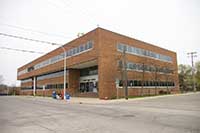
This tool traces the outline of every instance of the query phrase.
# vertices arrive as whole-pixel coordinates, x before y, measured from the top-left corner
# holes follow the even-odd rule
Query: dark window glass
[[[128,86],[134,86],[134,81],[133,80],[129,80],[128,82]]]
[[[120,87],[123,86],[123,81],[121,80],[120,79],[119,84]]]
[[[93,41],[89,41],[89,49],[93,47]]]
[[[79,50],[81,53],[84,49],[84,48],[83,45],[79,46]]]
[[[96,66],[92,67],[86,68],[80,70],[80,76],[86,76],[93,75],[97,75],[98,73],[98,67]]]

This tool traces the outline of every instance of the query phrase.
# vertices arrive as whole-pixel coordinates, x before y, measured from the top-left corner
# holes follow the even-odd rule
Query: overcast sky
[[[187,56],[187,52],[195,51],[198,52],[198,56],[195,61],[200,60],[200,0],[128,0],[55,0],[0,0],[0,33],[10,34],[20,36],[63,44],[77,37],[77,33],[82,32],[86,33],[94,29],[98,25],[103,28],[129,36],[173,51],[177,52],[178,64],[190,64],[190,60]],[[12,51],[0,49],[0,75],[3,75],[5,84],[12,85],[19,85],[19,83],[16,79],[17,77],[17,68],[42,55],[41,54]],[[7,37],[0,35],[0,47],[6,47],[19,49],[32,50],[46,53],[56,48],[56,46]]]

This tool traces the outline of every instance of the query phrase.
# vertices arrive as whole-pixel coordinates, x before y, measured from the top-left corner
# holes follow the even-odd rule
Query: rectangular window
[[[123,45],[121,44],[117,44],[117,48],[119,51],[123,51]]]
[[[138,48],[131,46],[119,43],[117,45],[117,50],[121,52],[123,52],[123,49],[126,49],[124,50],[131,54],[134,54],[144,56],[150,57],[164,61],[170,61],[171,63],[172,59],[172,58],[168,56],[152,52],[152,51],[147,50],[139,48]]]
[[[73,55],[77,54],[76,53],[76,48],[73,48]]]
[[[128,52],[131,53],[132,53],[132,47],[130,46],[128,46]]]
[[[84,49],[88,50],[89,48],[89,42],[86,42],[88,43],[84,46],[87,48]]]
[[[89,41],[89,49],[93,47],[93,41]]]
[[[80,47],[79,45],[79,48],[80,52],[84,51],[84,48],[82,44]]]
[[[77,53],[81,52],[80,51],[78,46],[77,49]]]
[[[74,55],[73,54],[73,49],[70,49],[70,56]]]

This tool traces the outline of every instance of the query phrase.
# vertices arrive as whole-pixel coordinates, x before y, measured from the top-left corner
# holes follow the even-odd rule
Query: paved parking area
[[[84,102],[80,105],[79,102],[69,102],[56,100],[49,98],[40,98],[16,96],[4,96],[0,97],[0,132],[5,133],[15,132],[19,133],[24,132],[24,133],[31,132],[68,132],[102,133],[100,132],[113,133],[123,132],[132,133],[134,132],[147,133],[200,133],[200,92],[195,94],[151,98],[147,98],[138,100],[132,100],[116,102],[108,102],[102,101],[94,102]]]

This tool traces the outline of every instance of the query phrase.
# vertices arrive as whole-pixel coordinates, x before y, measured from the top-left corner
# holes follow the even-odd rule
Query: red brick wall
[[[123,43],[134,46],[136,47],[145,49],[156,52],[160,54],[171,56],[173,60],[173,63],[165,62],[148,58],[126,54],[127,60],[132,62],[139,63],[144,63],[147,65],[153,65],[161,67],[166,66],[174,69],[175,73],[171,75],[167,75],[169,79],[173,79],[175,82],[176,86],[174,91],[178,92],[179,91],[179,87],[177,69],[176,53],[163,49],[159,47],[148,44],[144,42],[127,37],[111,32],[107,31],[108,30],[99,29],[99,51],[100,53],[98,61],[99,69],[99,97],[102,98],[108,97],[109,98],[116,97],[116,87],[115,82],[116,78],[121,79],[121,74],[118,68],[117,67],[117,60],[121,59],[122,53],[118,52],[117,49],[117,43]],[[133,79],[142,80],[142,72],[128,71],[128,79]],[[151,80],[156,77],[154,73],[147,73],[149,72],[145,73],[145,79],[143,80]],[[138,89],[129,89],[129,95],[137,95],[139,94]],[[157,73],[157,78],[162,81],[166,81],[166,75]],[[150,89],[150,93],[154,93],[154,89]],[[144,89],[144,94],[146,94],[148,89]],[[160,91],[159,89],[157,93]]]
[[[69,85],[67,91],[70,95],[73,95],[78,92],[79,85],[80,71],[79,70],[71,69],[69,70],[68,81]]]
[[[104,98],[106,97],[111,98],[116,97],[116,87],[115,82],[116,78],[121,80],[121,74],[117,65],[117,60],[121,59],[122,53],[117,51],[117,43],[123,43],[134,46],[140,48],[146,49],[161,54],[171,56],[173,60],[173,63],[164,62],[148,58],[126,54],[127,60],[132,62],[139,63],[145,63],[146,65],[167,66],[172,68],[175,70],[174,74],[167,76],[171,79],[175,81],[176,86],[172,93],[179,92],[179,87],[177,70],[177,66],[176,53],[141,41],[131,38],[112,32],[105,30],[101,28],[98,28],[68,43],[65,47],[67,49],[74,47],[87,42],[87,41],[92,40],[94,41],[94,48],[90,51],[67,59],[67,68],[69,68],[69,74],[67,79],[70,87],[66,90],[71,94],[75,94],[79,87],[79,76],[80,74],[78,70],[71,69],[76,65],[92,60],[98,60],[98,68],[99,82],[98,80],[99,88],[99,93],[98,91],[99,98]],[[63,69],[63,61],[61,61],[56,63],[20,76],[18,76],[18,79],[22,79],[45,73]],[[34,65],[58,54],[61,52],[63,52],[62,49],[57,49],[37,59],[30,63],[19,68],[18,71],[23,70],[23,69]],[[142,80],[142,72],[128,71],[128,79],[133,79]],[[37,85],[38,84],[42,84],[46,82],[50,82],[63,83],[63,77],[44,81],[38,81]],[[154,73],[148,73],[148,71],[145,75],[145,80],[154,79],[155,77]],[[129,89],[129,95],[137,95],[140,93],[138,89]],[[162,74],[157,74],[159,80],[166,80],[166,76]],[[154,94],[155,90],[151,88],[150,93]],[[147,92],[148,89],[144,89],[145,95]]]

